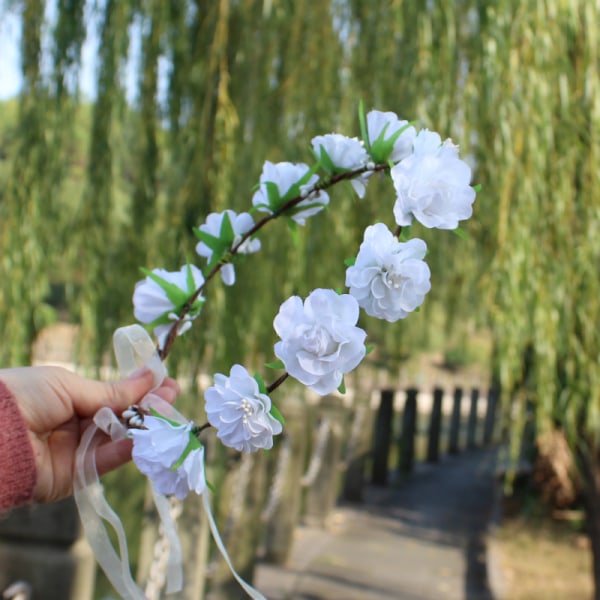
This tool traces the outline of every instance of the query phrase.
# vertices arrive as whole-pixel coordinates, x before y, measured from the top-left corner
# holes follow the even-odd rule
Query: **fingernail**
[[[140,379],[145,377],[150,371],[147,366],[143,366],[135,370],[126,377],[126,379],[131,380]]]

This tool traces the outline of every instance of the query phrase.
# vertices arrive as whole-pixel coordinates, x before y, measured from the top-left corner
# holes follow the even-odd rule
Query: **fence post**
[[[462,388],[458,387],[454,391],[452,412],[451,417],[449,437],[448,450],[448,454],[458,454],[459,450],[460,422],[461,424],[461,405],[463,392]]]
[[[427,454],[426,458],[427,462],[437,462],[439,459],[439,446],[441,429],[443,389],[435,387],[433,395],[433,402],[429,425]]]
[[[362,502],[365,483],[365,468],[367,459],[373,444],[373,412],[369,403],[369,398],[360,399],[354,409],[353,419],[349,434],[349,441],[346,453],[346,467],[342,492],[344,500],[352,502]]]
[[[304,402],[299,396],[286,398],[284,405],[286,421],[283,438],[275,441],[275,449],[276,457],[270,489],[261,518],[265,523],[265,530],[263,559],[269,563],[284,564],[287,560],[292,546],[294,533],[300,515],[302,491],[300,483],[305,465],[307,420]]]
[[[488,445],[492,442],[493,438],[498,397],[498,391],[495,387],[491,387],[489,391],[484,425],[483,444]]]
[[[339,492],[340,474],[339,470],[342,444],[342,426],[344,409],[339,398],[332,396],[323,397],[319,406],[319,411],[321,418],[316,442],[307,472],[302,479],[302,484],[307,488],[303,521],[309,525],[322,526],[336,504]]]
[[[73,498],[69,498],[54,504],[21,507],[13,511],[5,518],[0,519],[0,592],[17,581],[23,581],[30,586],[32,597],[50,600],[87,600],[93,597],[95,570],[95,561],[90,548],[79,535],[79,519]]]
[[[376,418],[374,437],[372,476],[371,480],[373,484],[385,486],[388,480],[388,465],[392,431],[393,417],[394,390],[386,389],[381,391],[380,404]]]
[[[414,388],[409,388],[406,392],[406,397],[402,416],[401,433],[399,444],[399,452],[398,471],[400,476],[410,473],[413,469],[415,452],[415,439],[417,411],[417,400],[418,390]]]
[[[467,436],[467,449],[474,449],[476,446],[477,413],[477,408],[479,396],[479,389],[472,389],[471,394],[470,412],[469,413]]]

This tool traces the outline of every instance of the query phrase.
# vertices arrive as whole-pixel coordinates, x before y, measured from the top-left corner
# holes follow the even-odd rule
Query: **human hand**
[[[33,499],[38,502],[52,502],[66,497],[72,493],[75,456],[82,434],[90,424],[93,416],[101,407],[108,406],[118,415],[129,406],[138,402],[151,390],[153,383],[153,373],[146,369],[138,371],[127,379],[116,382],[103,382],[87,379],[63,368],[50,367],[28,367],[0,370],[0,378],[12,393],[26,422],[36,464],[37,476]],[[97,469],[100,475],[120,466],[131,458],[132,441],[127,439],[114,442],[106,435],[106,441],[98,446],[96,454]],[[159,389],[152,391],[171,404],[179,392],[179,387],[173,379],[166,378]]]

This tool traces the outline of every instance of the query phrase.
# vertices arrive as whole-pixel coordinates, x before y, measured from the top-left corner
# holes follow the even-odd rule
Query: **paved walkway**
[[[492,600],[487,577],[485,539],[494,504],[494,452],[478,450],[464,453],[457,457],[445,457],[436,465],[419,464],[413,476],[396,488],[368,488],[365,504],[340,506],[333,514],[326,528],[299,527],[289,563],[284,569],[264,564],[259,566],[254,584],[271,600]]]

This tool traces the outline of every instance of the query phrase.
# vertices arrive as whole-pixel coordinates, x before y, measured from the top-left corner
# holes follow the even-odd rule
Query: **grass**
[[[498,557],[504,591],[502,598],[508,600],[586,600],[593,598],[592,561],[588,539],[573,523],[557,521],[539,516],[526,517],[522,515],[504,521],[493,535],[493,542],[498,550]]]

